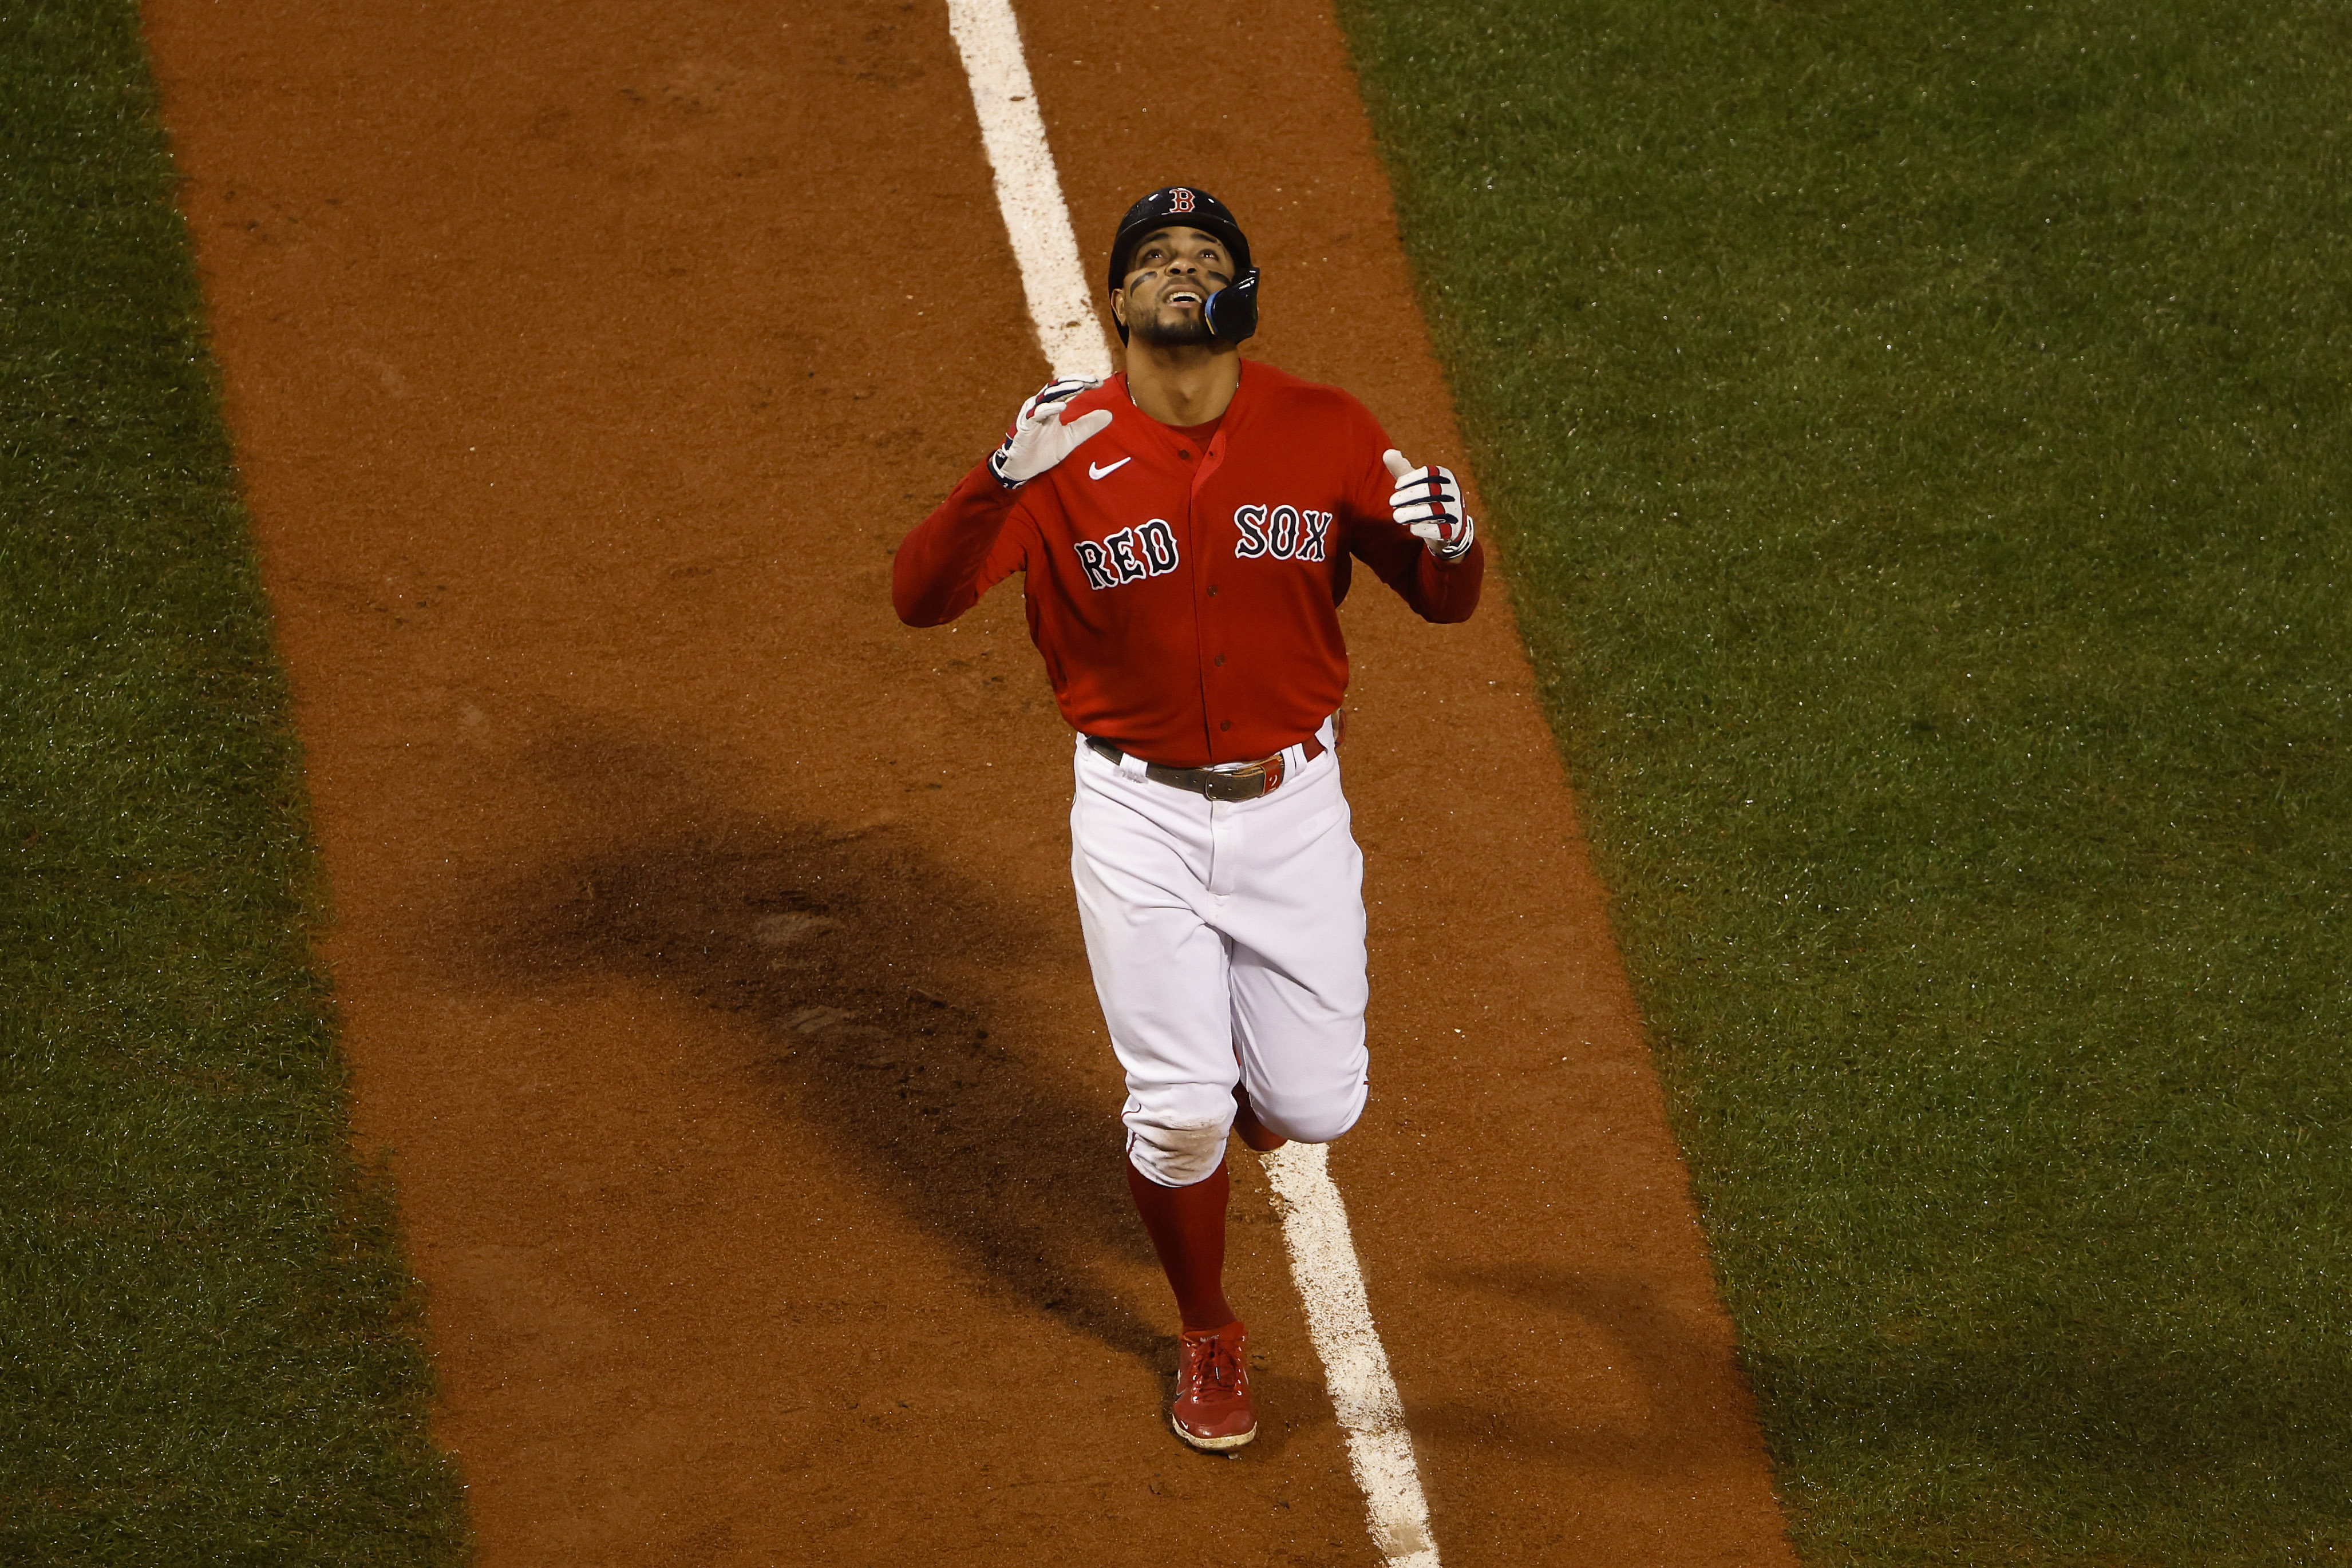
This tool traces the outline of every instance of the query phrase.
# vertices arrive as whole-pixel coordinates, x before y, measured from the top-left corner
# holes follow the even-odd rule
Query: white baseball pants
[[[1078,739],[1072,817],[1073,879],[1097,995],[1129,1092],[1123,1113],[1132,1163],[1160,1186],[1186,1186],[1212,1176],[1223,1156],[1235,1110],[1232,1089],[1243,1083],[1257,1117],[1271,1132],[1299,1142],[1329,1143],[1354,1124],[1365,1105],[1369,1071],[1363,1018],[1368,999],[1360,852],[1352,838],[1336,750],[1305,762],[1303,747],[1286,753],[1285,782],[1270,795],[1224,803],[1147,779],[1139,758],[1113,764]]]

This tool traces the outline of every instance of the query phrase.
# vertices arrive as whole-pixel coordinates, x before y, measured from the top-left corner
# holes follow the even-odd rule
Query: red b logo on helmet
[[[1180,187],[1171,190],[1170,209],[1171,214],[1192,213],[1195,207],[1193,193],[1188,189]]]

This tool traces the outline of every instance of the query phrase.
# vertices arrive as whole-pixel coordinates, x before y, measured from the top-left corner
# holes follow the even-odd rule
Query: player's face
[[[1210,232],[1172,225],[1143,235],[1130,253],[1125,286],[1113,298],[1132,335],[1150,342],[1171,345],[1210,341],[1204,309],[1209,294],[1232,283],[1234,267],[1223,242]]]

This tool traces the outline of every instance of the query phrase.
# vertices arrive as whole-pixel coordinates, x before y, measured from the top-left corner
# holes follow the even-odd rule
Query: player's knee
[[[1297,1143],[1324,1144],[1335,1141],[1349,1130],[1360,1117],[1368,1099],[1368,1082],[1360,1076],[1345,1083],[1322,1086],[1315,1092],[1252,1092],[1251,1108],[1262,1124],[1278,1135]]]
[[[1130,1122],[1129,1157],[1139,1170],[1154,1182],[1166,1186],[1189,1186],[1210,1177],[1224,1156],[1231,1125],[1231,1115],[1213,1124],[1177,1127]]]

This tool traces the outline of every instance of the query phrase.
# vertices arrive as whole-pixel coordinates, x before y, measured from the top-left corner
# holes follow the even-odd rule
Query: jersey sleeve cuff
[[[963,479],[950,497],[951,500],[969,505],[997,507],[1008,512],[1017,501],[1023,482],[1006,481],[996,474],[992,460],[982,459]]]

